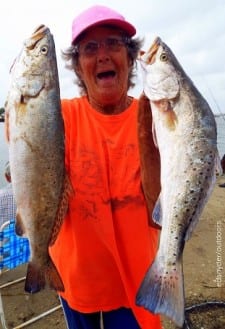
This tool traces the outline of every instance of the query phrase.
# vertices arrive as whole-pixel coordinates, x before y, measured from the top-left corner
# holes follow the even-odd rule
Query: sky
[[[20,51],[24,40],[31,35],[37,26],[44,24],[49,27],[54,37],[58,64],[61,98],[71,98],[79,95],[78,89],[74,83],[74,74],[65,68],[61,55],[61,51],[69,46],[71,41],[71,26],[73,18],[83,10],[93,5],[98,4],[106,5],[118,11],[131,23],[137,28],[137,36],[144,39],[143,49],[147,50],[157,35],[170,47],[187,74],[208,102],[213,112],[217,114],[225,111],[225,0],[206,0],[202,1],[192,0],[115,0],[97,1],[89,0],[59,0],[55,1],[49,0],[7,0],[1,2],[0,35],[1,44],[0,59],[0,107],[3,107],[8,93],[10,79],[9,70],[14,60]],[[138,65],[138,75],[136,79],[136,87],[129,92],[132,96],[139,97],[142,90],[141,69]]]

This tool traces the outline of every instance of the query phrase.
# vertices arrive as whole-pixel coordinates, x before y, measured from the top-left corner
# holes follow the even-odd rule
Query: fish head
[[[147,52],[141,52],[139,58],[143,71],[144,87],[144,91],[146,95],[151,101],[172,100],[176,98],[179,94],[179,75],[174,64],[174,57],[171,51],[167,45],[163,43],[161,39],[157,37]]]
[[[31,37],[25,40],[23,47],[20,53],[14,62],[11,71],[11,75],[12,79],[15,83],[15,86],[18,92],[21,96],[21,99],[25,102],[31,97],[36,97],[45,87],[50,89],[49,85],[52,80],[51,76],[53,77],[56,72],[52,72],[51,63],[55,58],[55,50],[54,41],[49,29],[45,26],[41,24],[34,32]]]

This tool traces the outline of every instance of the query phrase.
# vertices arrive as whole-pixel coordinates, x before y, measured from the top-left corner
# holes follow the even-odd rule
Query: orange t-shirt
[[[139,154],[137,136],[137,115],[138,101],[134,99],[128,109],[118,115],[104,115],[93,109],[88,102],[88,98],[84,97],[61,101],[65,126],[66,164],[75,193],[71,198],[69,204],[69,209],[55,244],[50,249],[50,254],[62,278],[66,291],[60,294],[66,299],[71,308],[86,313],[100,311],[107,311],[121,307],[132,307],[141,328],[161,329],[159,317],[135,305],[135,296],[142,280],[155,255],[158,235],[157,230],[148,226],[148,214],[141,186]]]

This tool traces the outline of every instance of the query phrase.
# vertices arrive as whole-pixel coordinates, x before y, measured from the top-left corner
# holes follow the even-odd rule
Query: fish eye
[[[47,54],[48,50],[48,47],[46,46],[42,46],[40,51],[43,55]]]
[[[164,62],[168,60],[168,57],[166,53],[164,51],[160,56],[160,60]]]

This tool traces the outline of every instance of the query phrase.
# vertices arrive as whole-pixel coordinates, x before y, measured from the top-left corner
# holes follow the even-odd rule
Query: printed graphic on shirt
[[[143,205],[143,198],[140,185],[140,171],[137,145],[133,144],[116,145],[113,141],[108,139],[103,141],[96,146],[98,150],[82,145],[76,151],[76,156],[71,163],[71,176],[75,187],[76,193],[74,206],[82,219],[93,219],[100,220],[102,216],[102,209],[109,206],[112,212],[124,207],[133,202],[137,206]]]

